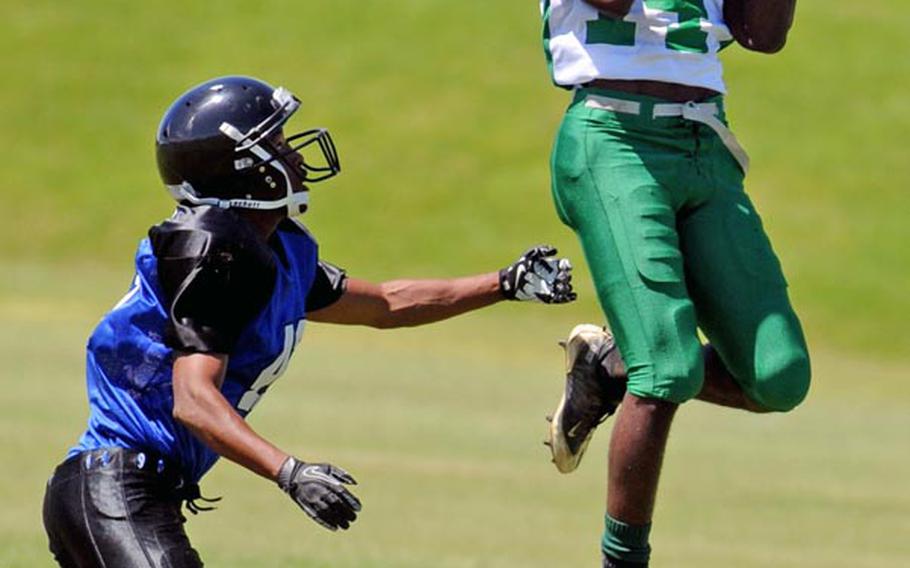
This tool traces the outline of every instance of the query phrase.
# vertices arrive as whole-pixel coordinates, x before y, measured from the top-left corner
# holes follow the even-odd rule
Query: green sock
[[[651,549],[649,542],[649,534],[651,527],[651,523],[640,525],[632,525],[624,523],[605,515],[605,529],[602,541],[602,550],[609,556],[616,559],[631,562],[646,564],[649,560]]]

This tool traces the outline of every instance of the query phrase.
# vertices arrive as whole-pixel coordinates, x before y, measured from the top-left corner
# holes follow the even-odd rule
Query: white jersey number
[[[708,53],[707,33],[701,30],[701,21],[709,17],[703,0],[643,0],[643,10],[675,14],[678,18],[676,23],[670,25],[666,34],[666,46],[670,49],[683,52]],[[625,46],[634,46],[639,23],[625,19],[614,19],[599,13],[598,19],[587,22],[586,44],[603,44]]]
[[[284,343],[283,350],[273,362],[263,370],[251,386],[249,390],[245,392],[237,404],[235,408],[248,413],[256,405],[268,387],[284,373],[287,367],[295,346],[301,340],[304,329],[305,320],[301,320],[296,324],[286,324],[284,331]]]

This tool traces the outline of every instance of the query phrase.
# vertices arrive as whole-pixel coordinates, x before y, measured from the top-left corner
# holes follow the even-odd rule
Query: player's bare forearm
[[[504,299],[500,291],[498,273],[493,273],[450,279],[398,279],[377,284],[353,278],[348,280],[346,292],[337,303],[308,315],[310,320],[331,323],[365,325],[382,329],[415,326],[436,322],[491,305]]]
[[[550,245],[538,245],[528,249],[515,261],[499,271],[454,279],[399,279],[378,284],[353,278],[348,279],[345,291],[337,302],[307,315],[309,320],[321,322],[388,328],[407,327],[432,323],[485,307],[503,300],[530,301],[552,304],[559,304],[574,301],[576,297],[571,284],[571,264],[568,259],[555,257],[557,250]]]
[[[789,31],[792,26],[796,4],[796,0],[724,0],[724,18],[737,42],[744,47],[751,50],[766,53],[775,53],[780,51],[785,45]]]
[[[595,8],[600,12],[615,18],[622,18],[628,14],[634,1],[635,0],[583,0],[588,4]]]
[[[268,479],[275,480],[279,469],[288,455],[257,434],[233,409],[219,390],[227,365],[227,356],[203,354],[182,354],[175,359],[173,373],[174,408],[173,413],[175,419],[186,427],[199,439],[218,454]]]
[[[444,280],[394,280],[380,284],[389,308],[385,318],[378,327],[390,328],[415,326],[436,322],[491,305],[504,299],[499,290],[499,280],[497,272],[487,274]]]

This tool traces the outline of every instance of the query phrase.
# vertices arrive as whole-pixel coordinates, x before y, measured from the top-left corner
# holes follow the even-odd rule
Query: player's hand
[[[577,297],[571,286],[571,264],[568,259],[555,257],[557,250],[549,245],[540,245],[529,249],[513,264],[499,271],[500,291],[506,299],[522,301],[533,301],[558,304],[574,301]]]
[[[307,463],[289,456],[279,471],[277,481],[279,487],[285,492],[317,523],[329,530],[347,529],[356,518],[356,513],[361,510],[361,503],[344,485],[357,483],[354,478],[341,468],[325,463]]]

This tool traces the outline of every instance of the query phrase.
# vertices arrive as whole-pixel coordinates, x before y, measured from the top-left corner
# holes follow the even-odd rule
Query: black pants
[[[185,517],[181,514],[181,476],[176,468],[147,453],[111,448],[86,452],[69,459],[57,467],[47,486],[43,509],[43,518],[51,552],[62,568],[135,568],[193,568],[203,566],[198,553],[193,549],[184,530]]]

